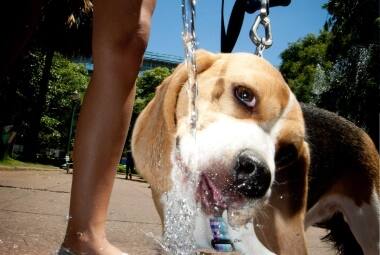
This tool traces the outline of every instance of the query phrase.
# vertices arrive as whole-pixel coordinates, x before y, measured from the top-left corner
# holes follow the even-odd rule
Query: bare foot
[[[86,233],[82,233],[78,232],[75,236],[70,238],[66,236],[64,243],[62,245],[63,249],[68,254],[62,253],[62,255],[128,255],[122,252],[117,248],[108,242],[108,241],[105,237],[99,238],[92,238],[88,235]]]

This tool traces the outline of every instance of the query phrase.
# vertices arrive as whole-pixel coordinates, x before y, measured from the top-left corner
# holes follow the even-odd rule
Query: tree
[[[28,134],[25,138],[25,146],[26,156],[28,160],[34,160],[39,147],[38,140],[38,134],[41,128],[41,122],[47,95],[53,58],[55,52],[60,52],[68,56],[72,56],[76,54],[89,55],[91,47],[90,41],[91,37],[92,3],[88,0],[81,0],[77,1],[69,0],[60,1],[48,0],[26,0],[25,4],[6,2],[4,9],[10,16],[2,24],[6,28],[2,30],[4,38],[7,38],[6,43],[0,47],[1,62],[0,67],[0,84],[6,83],[11,84],[15,82],[9,82],[9,77],[16,67],[15,63],[19,63],[31,52],[38,52],[41,57],[39,60],[42,67],[41,72],[39,76],[33,76],[39,78],[38,87],[33,87],[37,90],[34,94],[34,104],[31,104],[29,110]],[[8,22],[8,20],[14,20],[14,22]],[[11,91],[4,91],[10,93],[14,93]],[[15,13],[18,15],[15,20]]]
[[[92,2],[89,0],[65,0],[61,1],[47,0],[25,0],[21,2],[15,1],[4,1],[2,4],[2,12],[0,26],[4,40],[0,40],[0,77],[7,74],[14,67],[16,62],[32,48],[38,47],[43,48],[53,48],[56,50],[70,54],[80,51],[82,54],[90,51],[90,41],[92,10]]]
[[[331,16],[325,26],[332,32],[332,39],[328,49],[328,53],[334,62],[334,67],[327,76],[328,89],[321,97],[319,104],[332,111],[337,112],[365,129],[379,148],[379,115],[380,63],[380,26],[379,1],[375,0],[351,0],[345,1],[333,0],[329,0],[325,7]]]
[[[37,134],[38,152],[50,148],[66,150],[72,113],[74,112],[74,118],[78,112],[80,101],[75,95],[83,93],[88,83],[89,79],[87,72],[83,65],[76,64],[56,53],[52,61],[52,69],[46,93],[46,100],[43,104],[42,108],[44,109],[41,116],[40,128]],[[25,144],[31,132],[31,123],[35,120],[32,115],[33,110],[39,102],[40,84],[40,78],[43,68],[40,64],[44,62],[44,55],[39,51],[30,52],[17,64],[17,68],[8,75],[7,82],[3,83],[5,86],[0,87],[0,108],[2,111],[1,126],[12,125],[17,132],[16,140],[17,144]],[[22,159],[27,159],[25,155],[21,155]]]
[[[37,98],[38,98],[40,92],[39,87],[39,82],[42,71],[43,55],[38,51],[30,52],[17,61],[16,66],[1,82],[0,91],[0,112],[1,116],[0,123],[0,128],[11,124],[18,134],[16,139],[20,140],[20,139],[24,140],[27,133],[30,128],[30,121],[32,117],[32,110],[38,102]],[[18,135],[23,133],[23,136]],[[3,148],[4,145],[0,144]]]
[[[130,128],[128,132],[126,146],[125,150],[130,150],[129,145],[130,147],[130,141],[134,124],[138,116],[141,112],[152,99],[155,94],[156,87],[162,83],[164,79],[170,75],[173,72],[166,67],[158,67],[144,72],[136,79],[136,95],[130,126]]]
[[[45,109],[41,119],[41,129],[39,133],[39,142],[41,146],[40,149],[45,150],[49,148],[64,150],[67,154],[71,147],[72,141],[67,141],[72,138],[69,134],[71,129],[71,125],[74,125],[73,120],[75,120],[79,110],[79,106],[81,101],[81,97],[85,92],[89,79],[87,71],[83,65],[74,63],[65,58],[60,54],[55,54],[51,71],[51,77],[49,84]]]
[[[309,34],[305,37],[290,45],[285,51],[281,53],[282,62],[280,66],[280,70],[287,81],[290,87],[297,96],[298,100],[308,103],[316,103],[316,101],[321,89],[316,81],[323,72],[330,69],[332,65],[331,61],[327,57],[327,48],[331,39],[331,34],[326,31],[322,31],[319,36],[313,34]]]
[[[92,14],[92,4],[89,0],[73,1],[69,0],[63,1],[46,0],[43,4],[42,9],[41,21],[33,39],[33,46],[41,50],[44,55],[44,62],[39,87],[40,91],[37,104],[32,108],[33,112],[32,114],[33,118],[30,123],[30,131],[25,143],[25,155],[28,160],[34,160],[37,152],[39,149],[38,136],[41,126],[41,121],[48,90],[48,86],[54,53],[58,51],[71,56],[77,53],[88,54],[90,48],[90,37]]]
[[[167,77],[172,73],[168,68],[164,67],[157,67],[146,71],[137,79],[136,84],[137,89],[136,90],[136,98],[133,111],[136,115],[140,113],[154,96],[156,87]]]
[[[379,109],[380,67],[380,33],[379,2],[374,0],[359,1],[355,0],[342,1],[338,0],[329,0],[325,7],[331,16],[327,21],[323,32],[318,36],[308,36],[291,45],[282,55],[283,61],[280,68],[285,78],[299,99],[306,102],[311,102],[321,107],[337,113],[355,123],[366,130],[378,147],[379,139],[379,121],[378,117]],[[327,39],[322,41],[322,45],[317,39]],[[315,58],[319,53],[321,58]]]
[[[326,29],[329,29],[332,33],[332,40],[329,46],[329,53],[332,59],[336,59],[340,56],[346,56],[352,47],[367,47],[372,44],[379,45],[380,37],[379,0],[348,0],[344,1],[338,0],[329,0],[324,6],[327,10],[330,16],[325,25]]]

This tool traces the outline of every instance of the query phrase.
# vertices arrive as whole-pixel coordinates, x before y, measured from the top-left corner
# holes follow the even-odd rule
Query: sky
[[[271,48],[265,50],[264,57],[274,65],[279,66],[281,62],[280,54],[287,48],[289,44],[296,41],[309,33],[318,34],[328,17],[327,11],[322,9],[322,5],[328,0],[292,0],[289,6],[283,8],[282,6],[271,8],[269,17],[271,21],[273,44]],[[156,8],[153,16],[151,32],[150,38],[147,50],[155,52],[183,57],[184,53],[181,35],[182,29],[181,6],[182,0],[157,0]],[[196,9],[196,33],[198,44],[198,48],[206,49],[212,52],[220,52],[220,30],[221,0],[197,0]],[[258,13],[251,14],[246,13],[242,29],[238,40],[234,48],[234,52],[255,52],[255,46],[249,38],[249,31]],[[227,24],[234,0],[225,0],[225,24]]]

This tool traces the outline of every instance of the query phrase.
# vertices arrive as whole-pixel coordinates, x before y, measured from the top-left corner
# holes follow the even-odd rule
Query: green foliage
[[[59,54],[55,54],[51,71],[51,77],[49,83],[49,87],[46,99],[46,106],[41,121],[41,130],[39,134],[40,143],[43,149],[50,148],[56,148],[65,149],[67,144],[68,135],[70,128],[72,114],[77,115],[80,103],[81,94],[83,94],[86,89],[89,79],[87,72],[84,66],[70,61]]]
[[[136,79],[136,94],[130,126],[129,133],[128,131],[126,146],[125,150],[127,151],[131,149],[130,146],[130,141],[133,127],[138,116],[141,112],[152,99],[155,94],[156,87],[162,83],[164,79],[170,75],[172,71],[166,67],[158,67],[144,72]]]
[[[332,42],[329,46],[329,53],[333,59],[337,59],[340,56],[346,56],[353,45],[364,47],[366,47],[371,44],[375,44],[379,45],[380,35],[380,27],[378,22],[379,16],[379,0],[348,0],[344,1],[338,0],[329,0],[324,6],[330,15],[325,26],[333,33]]]
[[[39,148],[42,152],[49,148],[56,149],[66,150],[68,135],[70,127],[71,117],[74,112],[74,118],[78,113],[81,95],[85,90],[89,80],[87,72],[84,66],[70,61],[59,54],[55,54],[53,60],[46,98],[42,106],[43,111],[40,122],[40,128],[38,131],[38,138]],[[0,120],[0,127],[7,125],[13,125],[17,133],[15,143],[24,145],[26,137],[30,134],[31,124],[34,120],[33,111],[41,101],[41,90],[40,83],[45,55],[38,50],[34,50],[26,54],[22,60],[20,60],[15,71],[6,76],[1,82],[3,86],[0,86],[0,109],[2,117]]]
[[[60,144],[60,140],[61,140],[63,135],[59,132],[59,129],[62,124],[63,123],[59,120],[45,115],[45,116],[42,117],[41,122],[42,129],[40,133],[39,134],[39,138],[41,142],[41,145],[45,147],[49,147],[49,145],[53,145]]]
[[[309,35],[293,44],[282,54],[283,63],[280,68],[285,78],[299,99],[305,102],[311,102],[321,107],[337,113],[349,119],[367,131],[377,146],[379,141],[379,129],[378,114],[380,110],[379,104],[380,72],[380,33],[379,2],[375,0],[368,0],[364,1],[356,0],[341,1],[337,0],[329,0],[325,7],[331,15],[325,25],[325,30],[318,36]]]
[[[87,85],[89,81],[89,77],[84,65],[75,63],[70,61],[59,54],[55,54],[53,61],[53,65],[51,71],[51,76],[50,78],[46,104],[46,112],[53,113],[57,116],[62,113],[62,110],[72,109],[73,104],[80,102],[81,95],[85,92]]]
[[[1,113],[0,126],[11,124],[15,122],[20,122],[21,117],[18,116],[23,114],[22,118],[29,117],[28,113],[32,107],[37,102],[37,98],[40,94],[39,83],[42,71],[43,62],[44,58],[40,51],[34,51],[27,54],[20,60],[13,72],[9,73],[10,74],[0,80],[1,85],[0,88],[0,111]]]
[[[336,62],[333,68],[327,73],[326,78],[325,92],[320,97],[318,104],[322,107],[338,113],[338,114],[347,118],[366,130],[377,144],[378,140],[378,129],[379,125],[378,118],[380,110],[379,101],[380,76],[379,78],[380,63],[379,59],[380,53],[380,48],[375,46],[371,46],[367,48],[361,47],[353,47],[347,52],[345,57],[340,57]]]
[[[42,93],[40,83],[45,58],[43,53],[39,49],[32,52],[27,52],[16,64],[16,68],[6,76],[0,77],[0,128],[9,125],[13,126],[13,131],[17,132],[15,143],[20,144],[25,144],[26,136],[30,133],[32,120],[34,116],[33,111],[39,104],[39,99]],[[0,142],[0,151],[8,150],[7,145],[1,144]],[[0,153],[0,158],[2,157],[2,153]]]
[[[280,67],[280,70],[291,88],[299,100],[305,102],[315,102],[315,81],[318,67],[325,71],[332,67],[332,63],[327,58],[327,48],[331,37],[330,33],[324,31],[318,36],[310,34],[294,43],[290,44],[289,48],[284,51],[281,55],[283,61]]]
[[[13,170],[13,169],[22,167],[24,169],[22,170],[30,169],[34,169],[32,170],[38,169],[42,169],[46,170],[51,169],[55,169],[57,168],[51,165],[38,164],[32,163],[24,162],[10,158],[11,157],[5,157],[4,159],[0,159],[0,167],[6,167],[2,169],[6,169]]]
[[[379,114],[380,64],[380,51],[379,0],[349,0],[345,1],[335,0],[329,0],[325,7],[331,15],[326,25],[330,30],[333,36],[328,50],[331,58],[334,62],[334,69],[328,74],[328,88],[321,98],[319,104],[330,110],[337,112],[343,116],[348,118],[361,127],[365,128],[377,146],[379,146]]]
[[[117,172],[120,173],[125,174],[126,172],[126,166],[121,164],[118,164],[117,168]]]
[[[145,107],[148,103],[154,96],[156,87],[167,77],[172,73],[168,68],[164,67],[158,67],[153,69],[145,71],[137,80],[136,83],[137,88],[136,91],[136,98],[134,108],[134,114],[139,114]]]

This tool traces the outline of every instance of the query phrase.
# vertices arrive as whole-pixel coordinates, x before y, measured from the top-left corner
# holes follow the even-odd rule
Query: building
[[[140,69],[140,73],[144,72],[144,71],[152,69],[156,67],[166,67],[170,69],[174,68],[180,63],[184,60],[182,59],[184,58],[173,55],[158,53],[147,51],[146,51],[144,55],[143,63]],[[92,59],[90,58],[80,58],[73,60],[76,62],[85,64],[86,68],[90,74],[93,72],[93,66]]]
[[[176,56],[167,54],[156,53],[147,51],[144,55],[144,58],[143,63],[140,69],[140,72],[143,72],[147,70],[152,69],[156,67],[166,67],[170,69],[174,68],[180,63],[184,60],[182,59],[184,58]]]

